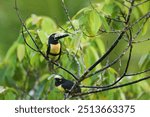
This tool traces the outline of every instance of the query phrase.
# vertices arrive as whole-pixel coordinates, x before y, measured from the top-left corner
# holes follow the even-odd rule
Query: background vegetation
[[[47,46],[47,36],[54,32],[65,32],[66,29],[70,33],[71,33],[69,37],[61,41],[63,46],[63,54],[59,62],[61,66],[67,69],[78,77],[80,77],[85,71],[88,68],[104,54],[105,54],[117,37],[122,28],[126,26],[122,22],[114,21],[111,19],[124,20],[123,15],[128,14],[128,10],[130,6],[130,2],[125,0],[118,0],[117,2],[113,0],[77,0],[75,5],[73,0],[66,0],[65,4],[68,11],[68,15],[65,11],[61,0],[57,0],[53,1],[47,0],[42,1],[38,0],[32,0],[20,1],[18,0],[18,6],[21,13],[21,18],[26,19],[26,25],[35,39],[41,50],[45,53]],[[21,25],[14,9],[14,0],[9,1],[1,0],[0,3],[0,41],[1,39],[0,48],[0,99],[63,99],[64,95],[54,86],[53,73],[50,72],[47,65],[47,61],[38,53],[30,49],[24,42],[20,30]],[[144,71],[150,68],[150,42],[149,40],[150,34],[148,33],[150,30],[149,26],[150,22],[149,17],[147,22],[142,21],[137,23],[132,29],[132,35],[137,37],[133,45],[132,57],[128,69],[128,74]],[[87,99],[149,99],[150,95],[150,83],[149,79],[144,81],[130,86],[94,94],[86,95],[82,98]],[[84,80],[80,85],[89,86],[103,86],[110,84],[123,74],[128,60],[128,55],[129,51],[127,51],[125,55],[119,59],[116,64],[103,71],[96,74],[89,78]],[[109,54],[105,60],[95,67],[91,72],[92,73],[102,68],[118,57],[124,50],[128,44],[128,36],[124,36],[123,38],[113,51]],[[150,1],[146,0],[135,0],[134,5],[139,4],[138,6],[133,9],[130,20],[131,24],[135,22],[150,11]],[[126,76],[118,85],[149,76],[149,72],[144,72],[144,74],[138,74],[134,76]],[[66,78],[74,81],[72,76],[60,68],[58,68],[56,73],[62,75]],[[29,35],[25,31],[25,36],[29,44],[36,48]],[[92,91],[96,89],[82,88],[82,92]],[[144,25],[140,31],[140,34],[136,34],[142,25]],[[68,18],[68,17],[71,17],[71,23]],[[123,10],[123,14],[119,13]],[[132,36],[128,32],[127,35]],[[70,98],[75,100],[76,98]]]

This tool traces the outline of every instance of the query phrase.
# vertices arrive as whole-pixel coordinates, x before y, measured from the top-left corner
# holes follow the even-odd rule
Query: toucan
[[[54,33],[50,35],[48,39],[48,44],[46,53],[46,57],[52,61],[55,62],[59,60],[61,55],[61,45],[59,41],[59,39],[61,39],[70,35],[66,33]],[[51,72],[54,68],[54,65],[49,62],[49,69]]]
[[[65,37],[70,36],[66,33],[54,33],[50,35],[48,39],[48,45],[46,54],[48,58],[49,58],[53,61],[58,61],[60,59],[61,53],[61,45],[59,41],[59,39],[61,39]]]
[[[81,89],[80,86],[76,85],[75,84],[73,81],[65,79],[63,76],[59,75],[55,75],[54,77],[55,81],[55,85],[57,88],[65,93],[70,93],[72,95],[79,93],[81,93]],[[72,91],[71,90],[74,85],[74,87]]]

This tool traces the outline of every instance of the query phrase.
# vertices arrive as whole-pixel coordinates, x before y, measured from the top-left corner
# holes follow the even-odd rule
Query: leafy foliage
[[[122,5],[123,1],[118,2],[113,0],[106,0],[100,3],[91,4],[90,6],[82,9],[75,14],[71,22],[66,22],[62,27],[72,34],[68,37],[61,40],[62,48],[62,55],[59,64],[74,74],[79,76],[105,53],[108,48],[106,42],[114,40],[111,33],[101,34],[101,30],[107,32],[114,30],[117,31],[121,30],[125,25],[120,22],[112,21],[111,17],[112,18],[121,21],[124,19],[118,15],[122,14],[118,11],[127,12],[127,8]],[[8,51],[3,61],[0,65],[0,99],[51,99],[49,100],[58,99],[63,99],[64,95],[54,86],[53,73],[49,72],[48,64],[41,54],[34,51],[25,44],[21,32],[18,38],[11,47]],[[63,32],[64,30],[57,26],[56,22],[51,19],[51,18],[43,16],[32,15],[31,17],[26,20],[26,25],[34,40],[39,47],[42,52],[46,53],[47,46],[48,36],[54,32]],[[119,89],[98,93],[93,94],[85,96],[84,99],[149,99],[150,95],[150,81],[144,81],[138,84],[133,85]],[[118,78],[121,74],[121,71],[113,66],[106,70],[94,75],[87,79],[83,80],[81,85],[96,86],[101,86],[105,85],[110,84]],[[135,21],[150,10],[147,2],[138,8],[137,6],[133,12],[134,16],[131,17],[131,22]],[[139,62],[139,67],[144,70],[149,68],[150,62],[150,58],[149,54],[142,56]],[[105,61],[97,65],[91,72],[93,73],[98,70],[104,67],[108,62],[112,61],[112,59],[109,59],[110,54],[105,60]],[[55,66],[56,74],[63,75],[66,79],[74,80],[68,73],[59,68]],[[31,38],[26,31],[23,29],[27,43],[33,48],[37,49]],[[133,79],[135,80],[139,78],[147,75],[146,73],[141,75],[125,77],[121,83],[127,82]],[[144,35],[148,33],[148,25],[144,25],[143,32],[140,36]],[[133,34],[135,34],[138,29],[136,25],[134,28]],[[83,87],[82,92],[88,91],[89,90]],[[71,23],[72,23],[76,30],[71,27]],[[129,6],[129,4],[125,1],[125,5]],[[141,22],[137,25],[141,26],[143,24]],[[117,33],[115,33],[113,37],[117,37]],[[123,65],[116,64],[121,68]],[[136,1],[137,5],[140,2]],[[120,61],[122,60],[120,57]]]

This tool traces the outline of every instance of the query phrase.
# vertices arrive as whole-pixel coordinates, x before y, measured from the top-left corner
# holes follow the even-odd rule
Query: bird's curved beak
[[[65,37],[69,36],[69,34],[65,33],[59,33],[55,34],[55,37],[54,38],[58,40]]]

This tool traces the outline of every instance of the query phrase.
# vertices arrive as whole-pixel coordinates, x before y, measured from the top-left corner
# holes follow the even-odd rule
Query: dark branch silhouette
[[[145,42],[150,40],[150,38],[137,41],[136,39],[142,31],[145,25],[150,17],[150,12],[148,12],[144,15],[140,17],[135,21],[131,21],[132,13],[135,7],[137,7],[150,1],[148,0],[143,1],[136,4],[135,5],[135,0],[126,0],[130,5],[128,6],[123,3],[122,5],[126,8],[128,12],[126,13],[120,9],[119,16],[117,14],[117,18],[113,18],[104,14],[103,14],[105,18],[111,22],[115,22],[120,23],[124,26],[120,29],[116,30],[112,28],[109,32],[105,30],[106,29],[100,28],[97,34],[92,36],[85,33],[80,26],[80,32],[85,36],[89,38],[92,38],[107,33],[112,33],[117,35],[116,39],[114,41],[110,46],[106,52],[96,61],[85,70],[84,70],[82,74],[80,76],[81,66],[85,66],[81,64],[80,64],[77,53],[81,50],[79,45],[76,53],[74,54],[69,54],[76,62],[78,66],[78,71],[76,71],[77,74],[72,73],[72,72],[56,62],[51,61],[40,49],[34,38],[32,36],[21,17],[18,9],[16,0],[15,1],[15,9],[17,13],[17,15],[20,21],[22,26],[22,31],[21,29],[22,36],[26,45],[34,51],[40,53],[45,59],[47,61],[52,63],[70,75],[75,79],[75,83],[74,84],[68,93],[66,94],[65,99],[87,95],[92,94],[119,88],[135,84],[142,81],[150,79],[150,75],[143,78],[133,81],[122,84],[121,85],[121,80],[129,76],[134,76],[150,72],[150,68],[147,69],[139,72],[134,73],[130,73],[128,69],[129,69],[130,63],[132,57],[134,44]],[[102,85],[86,86],[80,85],[84,80],[92,77],[93,76],[97,77],[96,76],[96,74],[100,74],[108,69],[121,60],[128,53],[128,57],[126,61],[125,67],[121,76],[115,79],[116,80],[110,83],[111,84]],[[120,54],[118,54],[116,58],[112,61],[110,62],[108,59],[108,63],[100,69],[97,70],[93,72],[92,71],[96,66],[100,64],[109,57],[109,56],[115,48],[119,45],[121,40],[125,39],[126,46]],[[70,25],[74,32],[70,32],[66,30],[61,26],[59,24],[56,19],[56,21],[58,26],[59,27],[65,32],[67,32],[71,34],[76,34],[75,32],[77,31],[74,26],[69,15],[69,13],[65,3],[64,0],[61,0],[62,6],[64,10]],[[82,92],[78,94],[71,95],[73,90],[78,84],[82,88],[86,88],[89,90],[86,92]],[[26,39],[24,34],[25,32],[27,33],[34,44],[36,48],[36,49],[29,44]],[[92,9],[93,10],[94,10],[100,15],[101,13],[95,8],[94,4],[92,4],[91,0],[89,0],[89,3]],[[142,23],[137,31],[133,33],[133,29],[138,23]]]

